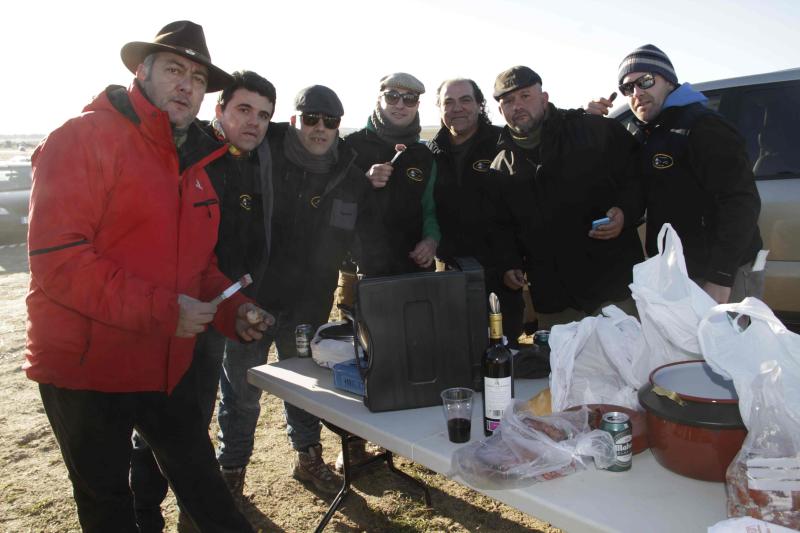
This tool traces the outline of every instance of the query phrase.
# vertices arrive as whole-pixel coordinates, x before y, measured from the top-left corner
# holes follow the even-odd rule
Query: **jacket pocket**
[[[330,224],[333,227],[349,231],[354,230],[357,218],[357,202],[349,202],[339,199],[333,199],[331,211]]]

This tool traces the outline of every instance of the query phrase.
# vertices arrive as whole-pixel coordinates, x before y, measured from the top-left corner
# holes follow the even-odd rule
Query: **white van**
[[[787,326],[795,331],[800,331],[800,68],[695,84],[691,86],[709,98],[708,106],[719,112],[737,127],[744,138],[755,176],[762,203],[759,225],[765,249],[769,249],[764,300]],[[618,106],[611,115],[627,126],[631,126],[632,114],[627,105]]]

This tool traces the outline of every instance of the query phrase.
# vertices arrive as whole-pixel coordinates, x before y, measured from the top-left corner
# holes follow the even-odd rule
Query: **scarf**
[[[285,135],[283,151],[289,161],[306,171],[318,174],[323,174],[331,171],[338,161],[338,137],[335,139],[330,148],[325,154],[317,155],[311,153],[301,144],[296,128],[290,127]]]
[[[368,121],[367,129],[372,129],[381,140],[393,146],[397,144],[411,145],[419,141],[421,129],[419,117],[419,112],[416,113],[413,121],[407,126],[402,127],[394,125],[385,118],[379,107],[376,107]]]

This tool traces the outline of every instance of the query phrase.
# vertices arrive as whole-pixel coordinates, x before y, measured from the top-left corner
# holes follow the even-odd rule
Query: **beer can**
[[[600,427],[599,429],[605,431],[611,435],[614,443],[616,458],[614,463],[607,470],[616,472],[626,471],[631,468],[633,451],[632,450],[632,428],[629,416],[621,412],[608,412],[603,415]]]
[[[311,357],[310,348],[310,342],[312,338],[313,330],[312,326],[309,324],[300,324],[296,326],[295,334],[296,342],[296,350],[299,357]]]

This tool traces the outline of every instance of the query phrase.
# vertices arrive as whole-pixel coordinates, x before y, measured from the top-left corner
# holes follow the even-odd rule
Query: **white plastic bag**
[[[753,397],[752,382],[761,371],[763,363],[775,360],[782,370],[786,408],[800,418],[800,336],[788,330],[765,304],[757,298],[748,297],[739,303],[719,305],[709,311],[698,326],[698,336],[703,355],[713,370],[724,377],[732,379],[738,395],[740,412],[745,425],[750,428],[749,420]],[[749,317],[750,325],[745,328],[739,327],[739,318],[730,317],[745,315]]]
[[[332,369],[335,364],[348,361],[355,358],[354,345],[353,341],[348,341],[322,338],[320,333],[326,329],[331,327],[343,325],[349,323],[346,321],[338,321],[324,324],[320,326],[311,341],[310,346],[311,354],[313,359],[318,365]],[[359,348],[362,358],[364,352]]]
[[[686,267],[680,238],[670,224],[665,223],[658,234],[658,246],[659,254],[633,267],[633,282],[630,287],[639,315],[647,349],[642,355],[643,359],[637,370],[637,378],[642,384],[646,381],[651,370],[666,364],[683,360],[700,358],[700,349],[697,339],[697,327],[700,320],[716,303],[707,293],[689,278]]]
[[[783,375],[782,369],[774,360],[763,363],[763,372],[754,379],[751,385],[753,396],[751,406],[749,431],[740,450],[727,469],[726,484],[728,516],[751,516],[800,531],[800,422],[796,419],[797,411],[788,405],[784,390],[797,384],[792,382]]]
[[[643,383],[637,381],[635,372],[644,348],[644,342],[638,321],[615,306],[609,306],[603,309],[603,315],[585,318],[579,322],[554,326],[549,339],[551,372],[550,385],[553,412],[560,412],[572,406],[607,403],[641,410],[635,390]]]
[[[476,488],[501,489],[524,487],[537,482],[558,478],[585,468],[590,457],[598,468],[608,468],[616,459],[613,439],[608,432],[590,429],[588,418],[588,408],[541,417],[534,416],[525,407],[525,402],[514,402],[512,407],[505,410],[499,429],[490,438],[465,445],[452,455],[451,471]]]

